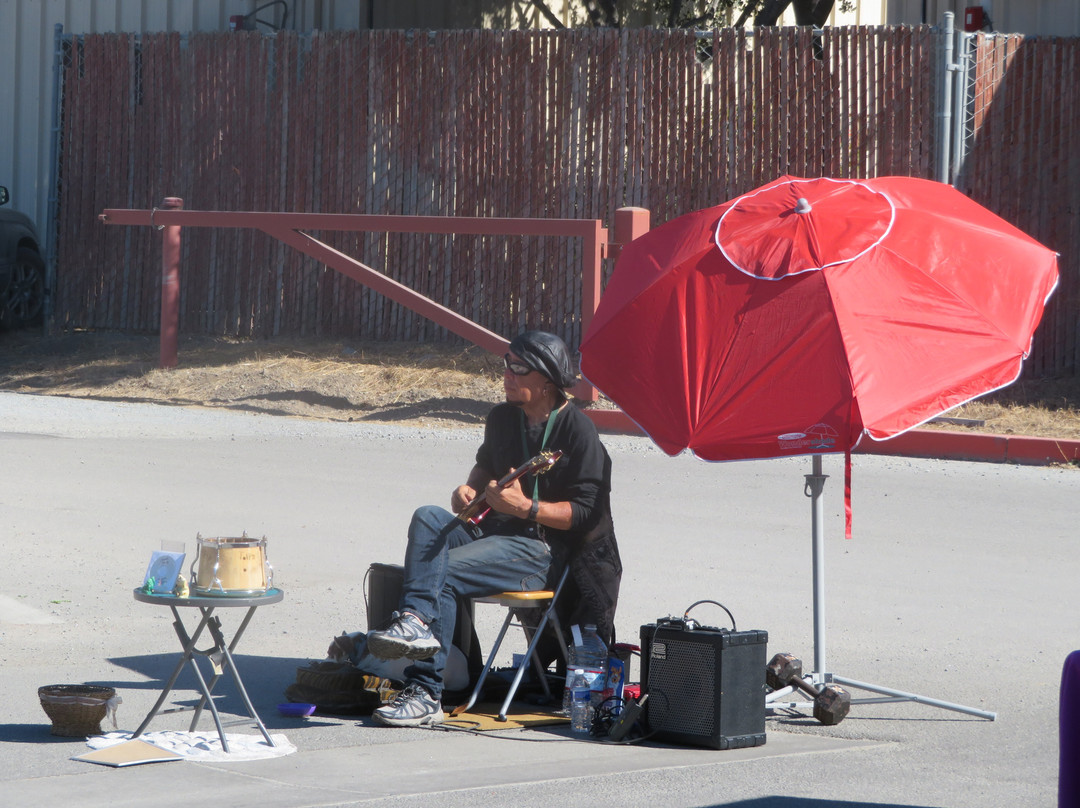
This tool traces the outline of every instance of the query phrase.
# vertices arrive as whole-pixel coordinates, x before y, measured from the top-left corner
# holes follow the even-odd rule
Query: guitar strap
[[[551,434],[556,417],[561,410],[566,404],[565,400],[560,406],[552,410],[549,415],[538,453],[544,450]],[[522,441],[524,462],[527,462],[533,454],[528,447],[527,438],[526,421],[524,411],[521,411],[521,435]],[[532,497],[534,502],[539,501],[539,476],[534,474],[534,483]]]

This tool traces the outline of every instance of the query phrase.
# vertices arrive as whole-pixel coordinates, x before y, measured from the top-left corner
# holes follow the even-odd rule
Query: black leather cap
[[[572,368],[569,352],[564,342],[556,335],[542,331],[534,330],[522,333],[510,342],[510,351],[520,357],[530,368],[541,373],[562,390],[574,385],[577,379]]]

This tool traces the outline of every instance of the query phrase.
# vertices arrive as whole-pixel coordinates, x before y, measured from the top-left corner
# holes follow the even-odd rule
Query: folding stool
[[[566,658],[566,643],[555,608],[569,573],[569,564],[562,571],[555,590],[510,591],[472,599],[474,603],[487,603],[500,605],[507,608],[506,616],[493,647],[467,703],[454,709],[451,715],[458,715],[470,709],[476,702],[508,629],[514,621],[514,610],[537,609],[543,608],[544,612],[537,626],[533,628],[520,621],[514,625],[523,629],[530,640],[527,652],[514,667],[515,674],[498,716],[498,721],[506,721],[506,714],[524,674],[527,663],[531,660],[547,699],[552,696],[545,671],[535,651],[549,620],[555,631],[562,654]]]

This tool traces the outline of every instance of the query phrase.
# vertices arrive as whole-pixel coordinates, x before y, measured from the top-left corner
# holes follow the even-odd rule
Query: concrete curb
[[[1080,462],[1080,440],[1065,440],[1049,438],[971,433],[929,429],[915,429],[886,441],[863,440],[854,453],[863,454],[1035,465]],[[600,431],[622,434],[641,435],[645,432],[621,410],[585,410]]]

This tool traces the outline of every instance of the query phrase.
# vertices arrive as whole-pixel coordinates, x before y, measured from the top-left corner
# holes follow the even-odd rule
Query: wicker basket
[[[68,737],[84,737],[101,734],[100,723],[107,713],[107,702],[116,695],[115,689],[110,687],[86,685],[52,685],[40,687],[38,693],[43,709],[52,721],[52,735]]]

